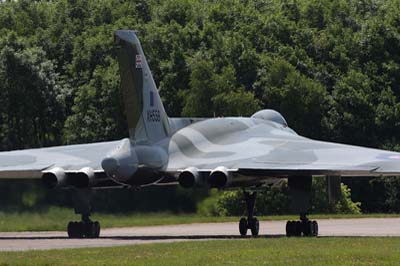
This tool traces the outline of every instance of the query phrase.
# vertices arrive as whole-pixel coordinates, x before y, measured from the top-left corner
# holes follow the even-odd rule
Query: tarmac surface
[[[238,223],[201,223],[195,224],[173,225],[138,227],[102,229],[100,238],[96,239],[68,239],[66,232],[55,231],[47,232],[0,232],[0,251],[46,250],[55,249],[116,246],[140,244],[149,243],[163,243],[182,241],[194,241],[224,239],[244,239],[239,236]],[[358,219],[324,219],[318,220],[320,237],[350,236],[367,237],[400,237],[400,218],[362,218]],[[285,227],[286,221],[262,221],[260,224],[260,237],[285,237]]]

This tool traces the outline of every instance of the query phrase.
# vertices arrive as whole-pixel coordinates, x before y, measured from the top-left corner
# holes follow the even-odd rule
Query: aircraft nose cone
[[[102,167],[105,171],[107,173],[115,173],[118,168],[118,163],[116,159],[111,157],[110,157],[103,159],[102,164],[101,162]]]

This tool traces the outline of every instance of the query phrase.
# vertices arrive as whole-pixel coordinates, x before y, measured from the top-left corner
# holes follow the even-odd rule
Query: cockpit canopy
[[[286,121],[282,115],[278,112],[274,110],[270,109],[263,109],[265,110],[261,110],[252,115],[251,118],[261,119],[270,121],[283,125],[283,126],[288,127],[288,125]]]

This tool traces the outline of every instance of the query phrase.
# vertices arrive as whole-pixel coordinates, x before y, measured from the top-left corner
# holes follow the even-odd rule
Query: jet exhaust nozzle
[[[208,183],[211,188],[222,188],[228,186],[231,182],[231,175],[225,167],[221,166],[216,168],[210,173],[208,180]]]
[[[68,176],[68,183],[73,186],[79,188],[83,188],[90,187],[90,185],[94,182],[95,174],[93,169],[89,167],[86,167],[81,169],[77,172]]]
[[[78,171],[66,171],[61,168],[57,167],[43,172],[42,179],[43,184],[48,188],[65,187],[69,186],[73,187],[82,188],[90,187],[94,183],[95,173],[93,169],[89,167],[82,168]]]
[[[65,186],[67,182],[67,178],[64,169],[57,167],[56,167],[47,171],[43,171],[42,180],[43,184],[48,188],[53,188],[58,187]]]
[[[197,185],[201,185],[200,173],[199,173],[197,168],[193,167],[191,167],[184,170],[180,173],[178,177],[178,181],[181,186],[185,188],[191,188]]]

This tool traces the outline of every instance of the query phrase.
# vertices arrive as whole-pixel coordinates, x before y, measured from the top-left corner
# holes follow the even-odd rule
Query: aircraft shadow
[[[287,238],[286,234],[270,234],[266,235],[260,235],[257,237],[253,237],[250,235],[243,237],[239,235],[183,235],[175,236],[177,235],[171,236],[166,235],[158,236],[107,236],[99,237],[102,239],[129,240],[140,240],[144,241],[165,240],[209,240],[213,239],[217,240],[219,239],[223,240],[236,239],[243,239],[264,238],[268,239],[277,238]],[[380,238],[383,236],[328,236],[319,236],[315,238],[361,238]],[[292,238],[309,238],[311,239],[316,237],[289,237]],[[392,238],[397,236],[387,236],[388,238]]]
[[[160,235],[158,236],[101,236],[97,239],[103,239],[126,240],[200,240],[205,239],[203,240],[212,239],[249,239],[254,237],[248,236],[243,237],[238,235]],[[52,240],[71,239],[66,236],[7,236],[1,236],[0,241],[3,240]],[[277,234],[275,235],[261,235],[257,238],[276,238],[287,237],[284,235]],[[82,238],[83,241],[88,238]]]
[[[171,236],[165,235],[161,235],[163,236],[112,236],[108,237],[106,236],[101,238],[109,239],[128,240],[178,240],[180,239],[185,240],[183,239],[191,240],[222,239],[247,239],[254,238],[251,236],[247,236],[243,237],[239,235],[175,235]],[[285,237],[285,235],[261,235],[257,237],[260,238],[274,238]]]
[[[232,239],[252,239],[253,237],[248,235],[244,237],[237,235],[160,235],[158,236],[99,236],[98,240],[104,239],[119,240],[127,240],[125,241],[134,240],[150,241],[161,240],[202,240],[219,239],[223,240]],[[67,240],[71,238],[65,236],[1,236],[0,240],[42,240]],[[319,236],[316,238],[360,238],[358,237],[367,238],[372,238],[383,237],[381,236]],[[282,234],[270,234],[266,235],[261,235],[255,238],[286,238],[286,235]],[[91,238],[74,238],[77,239],[87,240]],[[386,236],[389,238],[398,237],[396,236]],[[91,240],[97,240],[92,238]]]

